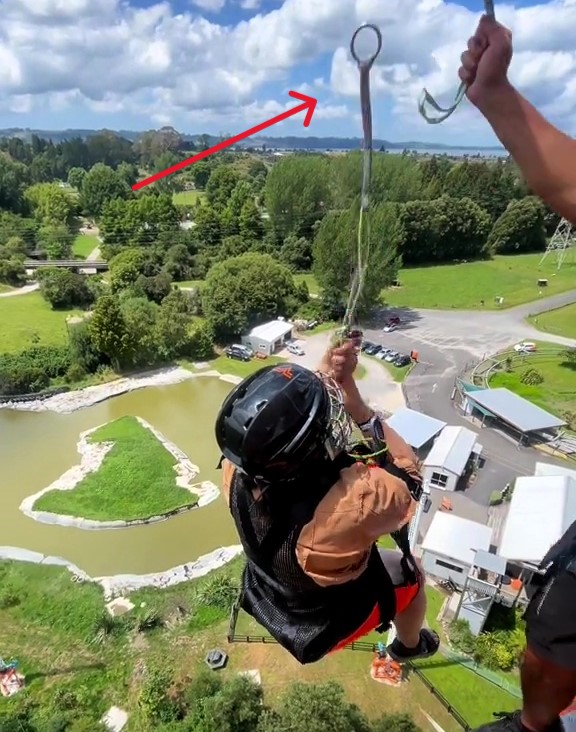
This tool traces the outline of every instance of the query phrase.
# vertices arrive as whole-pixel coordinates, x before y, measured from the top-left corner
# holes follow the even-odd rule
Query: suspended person
[[[398,637],[386,650],[398,663],[433,655],[439,647],[438,635],[423,627],[426,609],[423,574],[403,541],[404,553],[378,550],[376,540],[408,524],[422,485],[418,460],[410,447],[363,402],[352,375],[358,362],[355,344],[350,341],[327,352],[317,373],[293,364],[263,368],[239,384],[226,399],[217,418],[216,437],[223,455],[223,490],[248,560],[242,578],[241,606],[302,664],[314,662],[377,629],[384,631],[394,621]],[[388,449],[379,456],[384,468],[369,465],[348,454],[354,421],[367,436],[381,431]]]
[[[561,132],[546,120],[520,93],[508,80],[508,70],[513,53],[511,32],[492,18],[483,16],[475,33],[468,41],[468,48],[462,55],[459,76],[468,85],[467,96],[485,117],[501,142],[514,159],[531,190],[561,216],[576,224],[576,141]]]

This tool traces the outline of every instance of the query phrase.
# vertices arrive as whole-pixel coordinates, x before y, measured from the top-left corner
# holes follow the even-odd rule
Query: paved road
[[[365,400],[374,408],[378,408],[392,413],[404,406],[405,402],[401,386],[394,382],[386,368],[375,360],[362,356],[360,360],[366,371],[364,378],[359,382],[360,389]],[[305,350],[305,356],[297,357],[285,352],[279,354],[310,369],[316,368],[329,344],[331,333],[320,333],[303,338],[299,341]]]
[[[408,354],[413,350],[418,350],[420,363],[415,367],[405,382],[406,393],[410,407],[451,424],[466,426],[478,433],[487,461],[476,482],[466,493],[470,498],[485,505],[492,490],[502,487],[516,476],[533,474],[535,462],[539,459],[555,462],[551,457],[544,458],[531,449],[520,448],[506,436],[492,429],[481,429],[462,417],[453,406],[451,397],[457,375],[469,364],[499,350],[509,347],[523,339],[538,339],[568,345],[576,345],[576,341],[537,331],[524,321],[528,315],[553,309],[576,301],[576,291],[500,312],[486,311],[463,311],[395,310],[385,311],[365,328],[366,337],[375,342],[382,343]],[[382,333],[381,326],[391,314],[399,314],[406,325],[392,333]]]
[[[26,285],[22,287],[2,293],[0,293],[0,298],[18,296],[28,294],[35,291],[39,289],[39,283],[35,283],[30,285]]]

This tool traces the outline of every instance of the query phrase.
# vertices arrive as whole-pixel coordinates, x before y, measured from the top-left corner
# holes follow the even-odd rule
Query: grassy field
[[[387,289],[382,292],[383,301],[390,306],[429,309],[501,309],[537,300],[541,297],[552,296],[576,288],[576,264],[567,263],[559,273],[551,260],[540,266],[541,253],[512,256],[499,256],[489,261],[402,269],[399,274],[400,287]],[[305,280],[312,294],[318,293],[319,288],[312,274],[295,275],[296,280]],[[548,279],[548,286],[540,290],[537,285],[538,279]],[[495,302],[496,297],[504,297],[504,303],[499,307]]]
[[[166,514],[176,509],[196,506],[198,498],[194,494],[176,485],[176,460],[152,433],[140,424],[135,417],[127,416],[104,425],[91,434],[88,439],[91,443],[113,442],[113,446],[106,455],[99,470],[90,473],[71,491],[53,490],[40,497],[34,505],[34,510],[104,521],[143,519]]]
[[[173,201],[175,205],[191,206],[196,204],[198,200],[204,197],[204,191],[191,190],[189,191],[183,191],[177,192],[173,194]]]
[[[422,728],[426,728],[420,713],[420,708],[427,712],[446,730],[457,730],[457,724],[414,673],[410,675],[410,681],[397,690],[378,686],[378,694],[373,693],[374,684],[369,677],[371,654],[360,651],[343,651],[332,655],[320,662],[300,669],[275,645],[252,643],[246,645],[243,654],[252,668],[260,668],[266,688],[272,685],[280,691],[297,673],[303,680],[313,683],[329,678],[334,678],[345,686],[348,698],[359,705],[372,717],[382,713],[383,708],[391,712],[411,712]],[[514,710],[518,705],[518,699],[469,670],[440,656],[417,663],[418,667],[428,680],[435,685],[448,701],[473,727],[489,721],[493,712],[504,710]],[[427,592],[428,603],[427,624],[439,632],[443,632],[437,620],[445,596],[429,586]],[[261,636],[267,633],[248,616],[241,613],[237,625],[236,634]],[[386,637],[373,632],[363,640],[376,644]],[[267,684],[268,673],[271,679]]]
[[[137,608],[126,616],[112,620],[105,611],[102,589],[98,585],[73,583],[69,572],[63,568],[2,561],[0,565],[0,646],[4,658],[17,658],[26,677],[26,690],[11,699],[3,701],[2,713],[32,705],[38,716],[37,729],[95,730],[102,715],[113,703],[130,712],[130,719],[125,732],[151,732],[157,726],[147,724],[141,715],[138,700],[145,676],[144,668],[165,669],[177,684],[197,672],[207,651],[215,646],[225,647],[229,592],[222,608],[210,588],[219,580],[215,590],[237,585],[241,565],[239,561],[202,579],[161,590],[143,589],[130,595]],[[63,714],[79,723],[77,727],[51,726],[48,721]]]
[[[528,319],[531,324],[539,330],[545,332],[570,338],[576,339],[576,304],[573,304],[534,316],[532,316]]]
[[[561,417],[568,411],[576,411],[576,367],[569,364],[563,354],[565,349],[545,342],[537,342],[538,349],[536,353],[521,355],[515,355],[512,359],[510,372],[500,372],[493,375],[490,380],[490,388],[505,387],[543,408]],[[544,380],[540,385],[528,385],[521,382],[522,375],[531,367],[540,373]]]
[[[576,264],[568,264],[558,273],[553,262],[546,262],[540,267],[541,254],[496,257],[490,261],[401,270],[399,277],[401,287],[388,290],[383,293],[386,302],[393,306],[438,309],[499,309],[495,302],[496,297],[504,297],[503,307],[510,307],[539,299],[538,278],[548,279],[548,286],[542,289],[542,296],[550,296],[576,288]]]
[[[314,276],[310,273],[306,273],[304,274],[298,274],[294,275],[294,280],[298,283],[302,282],[302,281],[306,282],[309,291],[311,295],[317,295],[320,289],[318,284]]]
[[[36,342],[40,345],[59,345],[65,343],[67,339],[66,318],[73,315],[81,315],[80,311],[53,311],[38,291],[33,293],[0,299],[0,323],[2,323],[0,341],[0,352],[11,352],[18,351],[31,346]]]
[[[98,237],[84,234],[78,234],[73,242],[72,251],[75,258],[80,259],[86,259],[92,252],[92,251],[98,247],[100,243]]]

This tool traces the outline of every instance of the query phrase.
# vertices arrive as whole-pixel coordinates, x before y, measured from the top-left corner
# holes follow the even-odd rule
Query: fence
[[[447,659],[466,668],[487,681],[492,684],[499,687],[515,698],[522,699],[522,693],[519,687],[507,681],[497,674],[479,665],[471,658],[455,652],[442,644],[441,652]]]
[[[425,675],[424,672],[415,665],[409,662],[408,666],[445,708],[446,710],[466,732],[472,728],[462,715],[451,705],[449,701],[431,682]],[[228,638],[229,642],[276,644],[278,643],[270,636],[262,636],[236,635]],[[374,653],[377,651],[377,645],[359,640],[345,646],[344,650],[360,651]]]

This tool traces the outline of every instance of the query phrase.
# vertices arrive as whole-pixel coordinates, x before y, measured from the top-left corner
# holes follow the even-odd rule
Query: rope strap
[[[421,98],[419,102],[419,111],[422,117],[430,124],[437,124],[441,123],[450,117],[460,104],[467,90],[467,85],[462,81],[455,97],[453,105],[447,108],[441,107],[426,89],[423,90]],[[494,0],[484,0],[485,14],[495,20]],[[435,111],[440,113],[440,116],[434,117],[429,115],[426,109],[426,105],[432,107]]]

